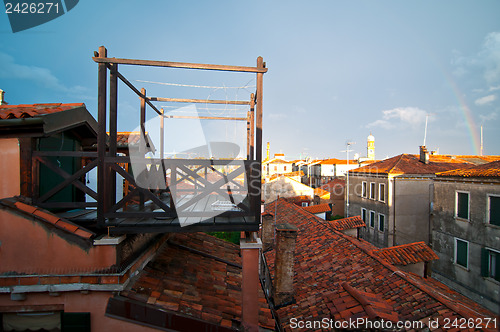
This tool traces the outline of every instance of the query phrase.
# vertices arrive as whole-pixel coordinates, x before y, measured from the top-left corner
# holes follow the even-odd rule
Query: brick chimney
[[[276,243],[275,266],[275,278],[273,286],[273,298],[275,306],[280,307],[292,303],[294,299],[293,279],[294,277],[294,254],[296,243],[296,239],[298,231],[297,226],[286,223],[276,225]]]
[[[423,164],[428,164],[429,162],[429,153],[426,147],[424,146],[420,146],[420,162],[425,163]]]
[[[263,213],[262,216],[262,228],[261,235],[263,250],[263,252],[265,252],[272,248],[274,243],[274,215],[270,213]]]

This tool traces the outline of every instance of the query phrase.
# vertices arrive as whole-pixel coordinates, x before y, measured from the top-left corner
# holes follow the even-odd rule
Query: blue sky
[[[258,56],[262,56],[269,70],[264,76],[264,142],[271,141],[271,153],[284,152],[289,159],[301,156],[343,158],[346,140],[356,142],[352,147],[353,153],[366,154],[366,137],[371,133],[375,136],[376,158],[382,158],[403,153],[418,153],[418,146],[423,143],[425,118],[428,114],[427,147],[445,154],[479,154],[479,125],[484,124],[484,154],[500,155],[500,1],[235,1],[108,1],[86,0],[64,15],[43,25],[13,34],[4,10],[0,15],[0,88],[6,91],[5,99],[11,104],[55,102],[84,102],[91,113],[97,115],[97,66],[90,57],[100,45],[105,45],[111,57],[254,66]],[[123,66],[119,70],[138,87],[146,87],[149,96],[188,98],[237,99],[248,100],[256,75],[173,69],[132,68]],[[119,130],[133,130],[139,123],[139,100],[122,83],[119,87]],[[212,123],[203,124],[211,140],[244,141],[244,124]],[[188,88],[137,81],[144,81],[218,87],[226,88]],[[220,107],[210,113],[243,114],[232,106]],[[200,113],[207,114],[206,105],[197,105]],[[174,105],[158,104],[171,111],[175,111]]]

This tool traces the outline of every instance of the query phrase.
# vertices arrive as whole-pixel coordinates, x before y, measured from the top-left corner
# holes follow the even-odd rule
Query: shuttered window
[[[500,226],[500,196],[488,196],[488,211],[488,222],[491,224],[495,225]]]
[[[457,192],[456,195],[456,217],[469,220],[469,193],[465,192]]]
[[[462,266],[466,268],[468,268],[468,258],[469,254],[468,243],[467,241],[456,238],[455,239],[455,263]]]

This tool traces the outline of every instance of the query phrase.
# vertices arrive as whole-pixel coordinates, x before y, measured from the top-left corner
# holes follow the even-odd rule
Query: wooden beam
[[[188,119],[192,119],[211,120],[228,120],[243,121],[247,121],[247,118],[245,117],[222,117],[198,116],[184,116],[168,115],[164,115],[165,118],[169,118]]]
[[[255,67],[235,66],[225,65],[203,64],[191,63],[173,62],[165,61],[145,60],[135,59],[113,58],[108,58],[104,56],[99,55],[99,57],[93,57],[93,60],[97,63],[111,63],[131,65],[151,66],[160,67],[182,68],[191,69],[212,70],[225,71],[244,72],[259,73],[263,73],[267,72],[267,68],[261,67]]]
[[[232,105],[250,105],[250,101],[238,101],[220,100],[198,99],[185,99],[175,98],[155,97],[149,97],[148,99],[152,101],[167,102],[193,103],[215,104]]]
[[[147,99],[145,95],[144,95],[131,83],[120,73],[117,71],[116,73],[117,77],[133,91],[141,98],[146,98],[146,102],[157,114],[161,115],[161,113],[155,105],[151,103],[149,99]]]

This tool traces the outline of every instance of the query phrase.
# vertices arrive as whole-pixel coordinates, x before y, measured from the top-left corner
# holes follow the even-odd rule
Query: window
[[[455,238],[455,264],[460,265],[466,268],[468,268],[468,262],[469,250],[468,245],[469,245],[468,241],[463,240],[458,238]]]
[[[374,211],[370,211],[370,227],[373,228],[375,227],[375,213]]]
[[[467,192],[458,192],[457,190],[456,195],[456,202],[455,217],[463,219],[469,220],[469,193]]]
[[[367,195],[367,182],[363,181],[362,184],[362,197],[365,197],[366,199]]]
[[[384,183],[380,183],[379,186],[379,193],[378,198],[379,196],[379,201],[384,202],[385,202],[385,185]]]
[[[488,249],[483,247],[481,254],[481,273],[483,277],[487,277],[492,278],[500,282],[500,252],[493,250]]]
[[[381,214],[379,214],[378,217],[378,230],[381,232],[383,232],[385,228],[385,215]]]
[[[302,207],[308,207],[308,202],[302,202],[301,205],[302,203]]]
[[[274,171],[277,171],[277,166],[274,166]]]
[[[500,226],[500,196],[498,196],[488,195],[487,207],[488,209],[487,213],[488,223],[494,225]]]
[[[370,199],[375,199],[375,192],[376,184],[373,182],[371,182],[370,185]]]
[[[365,223],[366,225],[367,219],[367,210],[363,208],[361,210],[361,217],[362,219]]]

